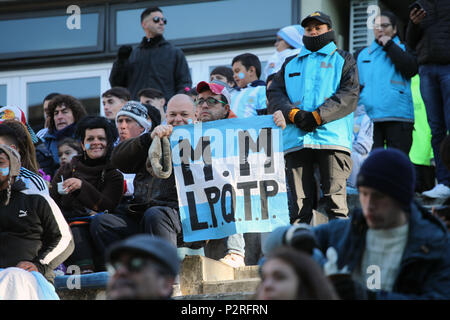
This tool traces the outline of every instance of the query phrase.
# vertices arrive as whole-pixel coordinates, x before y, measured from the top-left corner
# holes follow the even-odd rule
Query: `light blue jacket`
[[[290,152],[305,148],[340,150],[350,152],[352,147],[353,116],[352,112],[356,109],[359,91],[358,75],[356,69],[356,63],[350,54],[339,49],[331,42],[316,52],[312,52],[304,48],[297,56],[288,58],[282,68],[276,75],[268,91],[269,105],[269,114],[281,109],[289,124],[289,113],[294,107],[310,112],[317,110],[323,123],[312,132],[306,132],[293,125],[288,125],[283,133],[284,152]]]
[[[364,105],[369,116],[374,122],[385,121],[393,121],[414,122],[414,110],[411,92],[411,83],[410,79],[401,74],[385,50],[377,43],[374,40],[369,47],[363,49],[358,55],[357,62],[360,82],[363,87],[360,97],[359,103]],[[406,50],[405,46],[401,44],[398,37],[394,37],[392,41],[405,52]]]

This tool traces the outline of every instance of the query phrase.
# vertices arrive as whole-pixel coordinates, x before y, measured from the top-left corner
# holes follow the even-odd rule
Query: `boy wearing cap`
[[[356,109],[359,93],[359,84],[356,63],[351,54],[338,49],[333,41],[334,33],[330,17],[322,12],[314,12],[303,20],[301,24],[305,29],[303,40],[304,47],[298,55],[287,59],[281,69],[275,76],[268,91],[269,113],[281,110],[288,123],[295,125],[289,126],[283,131],[286,150],[287,181],[292,192],[294,210],[291,214],[291,222],[297,221],[307,223],[311,222],[314,205],[315,184],[314,179],[314,166],[318,164],[327,213],[330,219],[347,216],[348,210],[346,200],[346,181],[351,172],[352,164],[350,156],[352,142],[353,120],[352,112]]]
[[[55,275],[53,270],[70,256],[74,248],[71,232],[60,210],[54,201],[48,196],[40,194],[31,194],[21,180],[16,180],[20,170],[20,156],[17,151],[6,145],[1,144],[0,149],[0,228],[2,236],[0,251],[0,268],[7,268],[0,272],[0,297],[13,299],[42,298],[42,291],[36,287],[36,293],[28,290],[36,285],[36,279],[42,290],[49,291],[48,285],[44,280],[44,284],[40,283],[40,279],[43,275],[48,282],[53,283]],[[39,272],[32,274],[37,278],[30,280],[29,274],[24,274],[24,270],[30,272]],[[52,297],[57,299],[54,289],[50,289]],[[8,281],[14,281],[15,278],[19,281],[8,285]],[[33,281],[24,286],[24,282]]]

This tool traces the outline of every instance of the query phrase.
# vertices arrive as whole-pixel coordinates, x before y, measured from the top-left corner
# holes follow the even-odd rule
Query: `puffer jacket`
[[[418,62],[420,65],[427,64],[441,64],[445,65],[450,64],[450,1],[446,0],[420,0],[419,2],[427,13],[422,22],[418,26],[409,21],[406,34],[406,41],[410,47],[416,51],[418,55]]]
[[[30,194],[21,180],[13,183],[9,204],[5,207],[4,203],[6,191],[0,192],[0,268],[15,267],[20,261],[29,261],[35,264],[39,271],[48,281],[53,282],[55,275],[53,270],[67,259],[74,250],[74,243],[69,227],[56,203],[49,196],[40,194]]]

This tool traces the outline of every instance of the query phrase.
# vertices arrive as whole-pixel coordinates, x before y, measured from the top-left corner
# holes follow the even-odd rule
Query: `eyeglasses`
[[[393,24],[385,23],[384,23],[382,24],[375,24],[373,25],[374,29],[378,29],[383,28],[381,29],[386,29]]]
[[[140,257],[135,257],[130,259],[125,263],[121,261],[116,261],[110,264],[108,264],[107,268],[110,273],[113,274],[122,268],[126,268],[129,272],[136,273],[141,271],[148,262],[148,259],[147,259]]]
[[[213,107],[214,106],[218,103],[221,103],[225,105],[227,104],[226,102],[216,99],[212,97],[208,97],[207,99],[199,98],[201,99],[196,100],[196,106],[202,106],[206,101],[206,103],[209,107]]]
[[[167,24],[167,20],[166,18],[162,18],[158,16],[156,16],[152,18],[153,22],[158,23],[161,21],[165,24]]]

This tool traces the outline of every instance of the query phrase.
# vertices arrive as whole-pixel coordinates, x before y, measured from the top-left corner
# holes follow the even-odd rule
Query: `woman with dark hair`
[[[48,106],[47,114],[49,118],[49,126],[48,131],[43,138],[46,148],[52,156],[53,165],[46,165],[45,172],[53,177],[54,170],[59,166],[58,147],[58,142],[64,138],[67,137],[73,138],[75,133],[77,122],[82,118],[87,115],[87,113],[84,107],[79,100],[69,95],[58,95],[51,100]]]
[[[411,79],[418,71],[418,66],[415,55],[399,40],[396,15],[387,11],[382,11],[379,16],[375,17],[373,30],[375,39],[371,45],[361,50],[357,56],[357,61],[361,91],[358,105],[364,105],[366,112],[374,123],[374,138],[373,148],[393,147],[401,150],[408,155],[412,144],[412,132],[414,128],[414,109],[411,91]]]
[[[264,262],[260,270],[261,282],[257,289],[255,298],[259,300],[335,300],[339,299],[330,281],[327,279],[319,265],[311,256],[305,253],[289,247],[280,247],[269,253]]]
[[[124,189],[123,175],[111,165],[109,159],[113,148],[114,138],[114,129],[106,118],[97,116],[88,116],[79,121],[75,135],[82,143],[83,154],[72,159],[70,163],[63,165],[56,173],[52,181],[51,195],[60,208],[72,228],[75,244],[75,250],[68,263],[79,265],[83,272],[94,271],[94,251],[87,226],[90,218],[98,213],[109,211],[113,211],[120,201]]]

